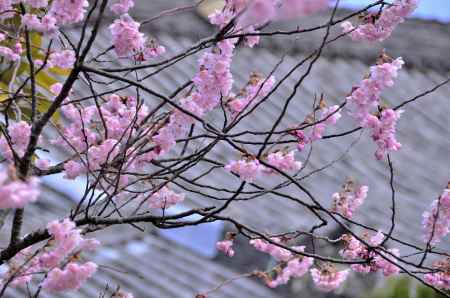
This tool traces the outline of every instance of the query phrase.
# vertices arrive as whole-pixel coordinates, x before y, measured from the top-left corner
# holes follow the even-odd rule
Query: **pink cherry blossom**
[[[261,25],[269,21],[275,17],[276,13],[276,9],[275,2],[271,0],[255,0],[250,2],[244,12],[239,19],[239,26],[243,28],[253,25]]]
[[[345,33],[349,33],[351,38],[356,41],[372,41],[370,42],[378,41],[380,42],[386,39],[390,36],[397,25],[404,22],[405,18],[412,14],[417,7],[420,0],[394,0],[393,5],[384,9],[379,16],[372,14],[365,18],[365,23],[355,27],[348,21],[343,22],[341,25]]]
[[[235,252],[233,249],[233,240],[224,240],[222,241],[218,241],[216,244],[216,246],[217,250],[221,251],[227,255],[227,256],[232,257],[234,256]]]
[[[72,50],[64,50],[60,52],[55,52],[49,55],[48,66],[51,67],[58,67],[66,69],[74,68],[73,67],[76,60],[74,51]]]
[[[245,88],[242,89],[238,96],[234,97],[226,103],[231,112],[234,114],[240,113],[252,103],[257,102],[264,98],[270,91],[275,82],[275,78],[272,76],[265,78],[254,72],[251,76],[249,81]]]
[[[40,185],[38,178],[34,177],[30,177],[25,181],[20,180],[16,178],[11,178],[14,174],[14,169],[7,170],[0,168],[0,209],[13,208],[22,208],[28,203],[35,202],[38,198],[40,194],[39,183]]]
[[[139,32],[140,24],[132,19],[128,14],[123,14],[120,18],[115,20],[109,27],[111,33],[116,54],[120,57],[129,57],[135,55],[139,53],[144,49],[145,39],[144,34]]]
[[[434,273],[431,273],[425,274],[424,279],[427,283],[441,289],[448,290],[450,290],[450,258],[446,257],[448,258],[441,260],[437,261],[433,264],[433,268],[440,271],[438,271]]]
[[[334,201],[333,204],[333,211],[337,212],[344,216],[351,219],[354,213],[363,203],[367,195],[368,190],[368,186],[363,185],[358,187],[354,187],[353,183],[350,181],[344,185],[343,191],[333,194],[332,197]]]
[[[4,158],[8,160],[12,160],[14,156],[13,157],[13,153],[12,148],[18,156],[22,157],[28,145],[29,140],[31,133],[31,127],[28,123],[24,121],[18,122],[11,122],[7,129],[9,137],[9,141],[5,136],[0,136],[0,153]]]
[[[423,220],[422,222],[425,233],[424,232],[423,240],[426,242],[430,241],[430,244],[434,245],[440,242],[450,231],[450,188],[446,188],[443,192],[439,199],[434,200],[431,205],[430,210],[423,213]]]
[[[57,25],[68,25],[76,23],[82,21],[87,7],[89,6],[89,2],[86,0],[53,0],[49,10],[48,15],[56,19]]]
[[[178,194],[168,188],[168,187],[165,186],[151,196],[148,200],[149,204],[150,204],[150,208],[162,208],[166,209],[171,207],[183,201],[184,201],[185,195],[183,194]]]
[[[273,244],[261,239],[252,239],[249,243],[258,250],[265,253],[269,254],[273,257],[278,261],[287,261],[293,257],[293,255],[290,251],[286,249]],[[281,243],[281,239],[277,238],[270,239],[276,243]]]
[[[119,15],[127,13],[135,4],[133,0],[120,0],[116,3],[115,3],[111,6],[111,10],[115,13]]]
[[[328,0],[284,0],[281,4],[276,13],[276,19],[289,19],[304,16],[310,15],[316,12],[324,9],[328,7]]]
[[[372,116],[373,121],[368,121],[368,125],[372,130],[372,139],[374,140],[378,147],[375,153],[376,158],[379,160],[383,159],[388,151],[396,151],[401,148],[401,144],[397,141],[395,136],[396,128],[396,124],[401,115],[403,111],[395,111],[391,109],[387,109],[382,111],[381,116],[379,120]]]
[[[278,152],[270,153],[267,157],[267,163],[281,171],[285,171],[290,172],[299,170],[302,166],[301,162],[295,160],[295,151],[291,151],[287,153],[283,153],[282,151],[276,151]],[[264,172],[267,173],[276,173],[275,171],[269,168],[264,168]]]
[[[315,284],[318,289],[325,292],[329,292],[334,290],[340,287],[342,283],[346,280],[350,270],[337,271],[334,267],[328,266],[326,268],[321,270],[314,268],[310,270],[311,275],[313,280]]]
[[[166,52],[166,50],[164,46],[160,45],[155,41],[152,40],[144,49],[143,52],[144,57],[146,60],[158,57],[162,55]]]
[[[58,292],[79,289],[84,282],[97,270],[97,266],[94,262],[89,262],[82,264],[78,264],[73,262],[69,262],[63,270],[56,268],[51,270],[48,274],[46,278],[42,283],[42,288],[50,292]]]
[[[240,179],[241,179],[247,182],[252,182],[258,177],[261,172],[262,168],[258,160],[254,159],[250,159],[248,160],[244,160],[232,161],[225,166],[225,170],[232,172],[238,175],[239,175]]]
[[[280,285],[287,284],[291,278],[299,278],[303,276],[307,273],[309,268],[313,265],[314,259],[310,257],[300,256],[302,257],[295,257],[286,262],[285,266],[282,267],[281,272],[278,273],[275,279],[270,279],[266,282],[269,287],[274,288]],[[305,248],[303,245],[298,247],[293,247],[296,251],[303,252]]]
[[[8,271],[4,274],[0,280],[0,286],[4,286],[6,282],[8,282],[11,278],[10,287],[17,287],[25,285],[31,281],[35,273],[39,272],[41,269],[38,262],[37,258],[31,258],[33,254],[31,248],[27,248],[18,252],[8,263]],[[23,265],[27,262],[26,266]]]
[[[362,81],[359,87],[355,88],[347,99],[349,111],[350,115],[364,128],[368,128],[372,130],[372,138],[375,142],[378,148],[375,155],[378,160],[383,159],[387,152],[392,151],[396,151],[400,149],[401,145],[395,138],[395,131],[396,124],[401,115],[402,111],[395,111],[391,109],[384,109],[379,118],[372,114],[378,106],[380,102],[380,97],[381,93],[385,88],[393,86],[394,80],[397,76],[399,71],[404,63],[402,58],[398,58],[390,63],[383,63],[370,68],[370,77]]]
[[[392,256],[399,256],[399,250],[395,248],[386,250],[391,254],[389,254],[381,250],[373,251],[375,250],[369,250],[368,247],[352,236],[343,234],[342,239],[345,243],[345,248],[339,252],[341,256],[348,260],[372,260],[367,264],[355,264],[351,265],[351,269],[356,272],[362,273],[366,273],[380,271],[386,276],[396,275],[400,272],[400,268],[396,266],[397,260]],[[385,236],[379,231],[378,233],[370,237],[365,234],[363,238],[367,240],[367,243],[373,247],[377,247],[383,243]]]

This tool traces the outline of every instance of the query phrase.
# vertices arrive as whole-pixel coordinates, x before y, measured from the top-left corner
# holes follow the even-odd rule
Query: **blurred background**
[[[265,270],[274,265],[274,261],[252,249],[245,240],[238,237],[235,249],[237,254],[231,259],[216,252],[215,243],[234,228],[223,223],[217,222],[202,226],[160,231],[148,225],[112,227],[97,235],[104,245],[92,258],[100,265],[99,271],[79,292],[50,297],[98,297],[98,290],[119,285],[137,298],[156,297],[164,298],[191,297],[213,288],[229,279],[254,270]],[[381,44],[354,43],[349,39],[343,39],[327,47],[287,117],[286,123],[300,122],[309,111],[314,95],[323,93],[330,105],[339,103],[364,76],[384,48],[391,57],[402,56],[407,63],[395,86],[383,95],[383,101],[392,105],[411,98],[445,80],[450,75],[450,0],[423,0],[415,16],[399,26],[392,37]],[[449,85],[406,108],[399,125],[399,138],[403,145],[402,150],[392,156],[396,171],[395,182],[398,199],[398,224],[393,235],[421,246],[421,214],[447,185],[450,141],[450,124]],[[331,194],[338,190],[347,177],[352,176],[370,187],[369,196],[356,219],[378,228],[385,229],[389,226],[390,206],[387,165],[373,159],[374,147],[365,134],[347,136],[337,141],[319,142],[307,172],[311,172],[329,164],[334,164],[324,172],[304,180],[305,185],[325,203],[331,204]],[[314,289],[310,277],[304,277],[271,291],[259,280],[252,278],[240,278],[207,297],[247,297],[252,298],[325,297],[356,298],[360,297],[431,298],[435,294],[425,289],[417,289],[417,284],[407,279],[385,282],[377,275],[362,276],[354,273],[337,293],[321,293]],[[287,55],[280,71],[280,77],[294,63],[315,49],[320,43],[324,32],[316,31],[297,37],[273,37],[266,39],[255,50],[239,49],[233,64],[236,86],[242,86],[253,70],[267,75],[283,54]],[[220,1],[207,0],[198,8],[186,10],[180,14],[160,18],[143,26],[142,30],[154,37],[167,48],[166,58],[183,51],[199,40],[213,34],[215,29],[208,24],[206,16],[224,4]],[[227,214],[261,231],[273,232],[290,231],[311,226],[311,221],[297,205],[268,196],[261,199],[233,204]],[[27,231],[42,227],[56,216],[63,218],[85,190],[82,179],[71,185],[56,175],[45,179],[45,193],[39,201],[26,209]],[[168,94],[193,76],[197,69],[197,56],[191,56],[146,82],[152,89]],[[268,126],[295,82],[292,78],[287,82],[267,105],[244,124],[249,129],[262,129]],[[189,0],[162,0],[142,1],[136,0],[136,7],[129,12],[139,20],[146,20],[168,9],[194,4]],[[330,11],[306,18],[273,24],[264,30],[306,28],[326,23]],[[232,187],[238,180],[224,171],[217,171],[203,183]],[[185,205],[169,210],[175,212],[189,208],[210,205],[204,198],[188,195]],[[343,1],[337,17],[348,14],[349,10],[363,7],[372,1]],[[103,50],[110,42],[109,32],[103,29],[92,55]],[[226,161],[236,154],[225,150],[215,152],[217,160]],[[6,297],[27,297],[23,289],[10,289]],[[337,227],[329,226],[323,232],[331,238],[342,233]],[[352,126],[348,119],[336,127],[336,131],[342,131]],[[337,251],[327,247],[318,247],[325,254],[334,255]],[[80,29],[75,28],[68,33],[76,40]],[[447,238],[440,246],[448,251],[450,244]],[[74,90],[81,97],[88,90]],[[306,238],[303,245],[310,245]],[[148,98],[150,106],[154,99]],[[332,34],[340,32],[338,27]]]

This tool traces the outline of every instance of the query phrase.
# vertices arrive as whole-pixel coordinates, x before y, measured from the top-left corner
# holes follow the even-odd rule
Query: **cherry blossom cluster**
[[[8,44],[2,45],[0,45],[0,57],[4,57],[6,59],[11,61],[15,61],[19,60],[23,50],[21,43],[18,41],[13,43],[13,44],[8,46]],[[6,35],[2,33],[0,33],[0,43],[6,41]]]
[[[370,68],[370,76],[362,81],[359,86],[354,88],[351,94],[347,97],[347,101],[350,114],[358,123],[362,127],[371,129],[372,133],[372,138],[378,147],[375,155],[377,159],[382,159],[388,151],[397,151],[402,145],[395,139],[395,126],[402,112],[391,109],[383,109],[378,116],[373,114],[380,105],[380,97],[383,90],[394,85],[394,80],[397,76],[399,71],[404,63],[401,57],[389,62],[383,62]],[[388,58],[383,57],[382,61]]]
[[[343,187],[343,190],[340,192],[332,194],[333,201],[334,199],[332,210],[348,218],[352,218],[355,211],[363,204],[368,192],[368,186],[363,185],[356,187],[353,181],[349,180]]]
[[[15,10],[13,6],[20,3],[30,6],[32,13],[27,13],[22,16],[22,24],[26,26],[30,29],[53,34],[56,32],[59,26],[75,24],[83,20],[86,10],[89,5],[88,0],[52,0],[50,6],[49,5],[47,0],[27,0],[23,1],[13,0],[1,1],[0,8],[0,19],[8,19],[14,17],[19,10]],[[40,14],[40,12],[46,12],[44,15]],[[48,8],[45,11],[44,8]]]
[[[180,106],[186,111],[198,117],[203,117],[206,112],[210,111],[219,105],[222,96],[228,96],[231,90],[233,81],[230,69],[234,47],[235,40],[225,40],[218,43],[216,47],[210,52],[205,53],[199,58],[200,69],[193,79],[195,89],[189,96],[185,97],[180,100]],[[161,128],[152,139],[164,154],[166,152],[175,145],[175,140],[187,133],[189,126],[195,119],[184,111],[174,110],[170,114],[168,123]]]
[[[430,244],[434,245],[440,242],[442,238],[446,236],[450,231],[450,186],[443,191],[443,192],[439,199],[434,200],[431,205],[430,211],[425,211],[423,214],[423,222],[422,222],[425,232],[423,238],[424,242],[430,242]]]
[[[31,132],[31,126],[27,122],[23,121],[17,122],[10,122],[10,123],[7,129],[7,136],[5,135],[0,136],[0,152],[1,156],[7,160],[12,161],[15,153],[19,157],[23,156],[28,145]]]
[[[253,239],[249,242],[256,249],[270,255],[276,260],[281,263],[273,270],[276,274],[275,279],[265,273],[261,276],[269,287],[274,288],[280,285],[287,284],[291,278],[297,278],[301,277],[308,272],[308,270],[312,265],[314,260],[310,257],[300,256],[295,255],[290,251],[261,239]],[[304,252],[305,248],[304,246],[293,246],[292,249],[300,253]],[[277,243],[282,243],[283,239],[274,237],[270,239]]]
[[[148,162],[152,160],[155,155],[153,151],[143,152],[139,150],[142,147],[132,147],[127,145],[129,138],[137,136],[144,128],[140,125],[148,113],[148,107],[143,104],[139,104],[135,97],[123,97],[113,94],[108,96],[107,100],[99,108],[95,104],[84,106],[77,106],[73,104],[66,104],[60,109],[67,118],[69,122],[64,128],[62,132],[62,136],[52,140],[52,143],[62,147],[68,150],[74,150],[79,153],[78,158],[67,161],[64,166],[67,178],[73,179],[80,175],[88,172],[88,170],[94,171],[111,162],[117,157],[122,150],[127,150],[125,158],[127,162],[124,166],[126,170],[134,170],[139,169]]]
[[[239,17],[238,24],[243,28],[250,26],[259,26],[273,20],[281,20],[294,18],[311,14],[324,9],[328,7],[328,0],[286,0],[282,1],[272,0],[255,0],[253,1],[246,1],[247,5],[241,16]]]
[[[84,239],[80,229],[76,229],[76,224],[69,219],[65,219],[62,221],[55,221],[51,222],[47,225],[47,229],[52,238],[43,248],[34,252],[29,248],[21,251],[12,259],[8,263],[9,267],[7,272],[2,279],[2,283],[10,281],[12,286],[19,286],[31,281],[34,275],[38,273],[47,272],[47,275],[41,284],[42,288],[50,292],[55,292],[78,289],[97,269],[97,264],[90,262],[82,263],[77,263],[77,256],[83,251],[92,251],[96,249],[100,243],[95,239]]]
[[[433,268],[437,270],[436,272],[432,273],[425,274],[424,279],[426,282],[438,288],[446,290],[450,290],[450,258],[447,257],[446,259],[440,260],[436,262],[433,264]]]
[[[54,52],[50,54],[48,62],[48,66],[51,67],[59,67],[65,69],[69,69],[73,68],[73,66],[76,60],[74,51],[72,50],[63,50],[59,52]]]
[[[230,110],[233,115],[237,114],[241,112],[245,109],[250,106],[251,103],[258,102],[267,95],[270,91],[275,82],[275,77],[271,76],[265,79],[260,75],[256,73],[251,73],[250,79],[248,83],[238,94],[239,95],[230,94],[230,97],[227,103],[227,106]]]
[[[248,159],[246,160],[242,160],[232,161],[225,166],[225,170],[232,172],[238,175],[239,175],[240,179],[247,182],[253,182],[259,175],[261,171],[262,167],[257,159]]]
[[[281,285],[287,284],[291,278],[299,278],[305,275],[314,262],[313,258],[301,256],[302,257],[295,257],[279,265],[279,267],[274,270],[278,273],[275,278],[270,278],[266,280],[266,284],[271,288],[275,288]],[[304,249],[304,246],[300,246],[295,249],[303,253]]]
[[[366,234],[363,236],[371,247],[369,248],[354,237],[346,234],[342,236],[342,239],[345,243],[345,247],[339,252],[341,256],[348,260],[367,260],[369,264],[355,264],[351,265],[351,269],[356,272],[365,273],[381,271],[385,277],[400,273],[400,268],[395,265],[397,261],[393,256],[399,257],[399,250],[395,248],[393,249],[387,249],[387,253],[380,250],[374,251],[374,249],[382,244],[385,238],[381,232],[378,233],[370,237]]]
[[[235,161],[236,160],[231,161],[225,166],[225,170],[233,173],[239,175],[240,179],[247,182],[252,182],[263,174],[267,175],[276,174],[278,173],[275,170],[269,167],[264,166],[256,159],[252,157],[247,158],[239,160]],[[291,172],[299,170],[302,166],[302,162],[295,160],[295,151],[284,152],[282,151],[274,151],[276,152],[269,153],[266,158],[267,163],[280,171],[284,171]]]
[[[284,20],[309,15],[324,9],[328,6],[328,0],[286,0],[282,1],[276,0],[257,0],[253,1],[243,0],[227,0],[223,9],[216,11],[208,17],[210,22],[222,29],[233,20],[237,18],[234,24],[234,29],[233,33],[259,33],[254,27],[258,27],[272,20]],[[257,34],[244,36],[244,41],[247,46],[253,47],[259,43],[260,38]]]
[[[234,241],[236,236],[236,233],[229,232],[225,234],[225,239],[216,243],[216,248],[217,250],[222,252],[227,255],[227,256],[232,257],[234,256],[235,252],[233,248]]]
[[[28,177],[25,181],[21,180],[16,177],[14,168],[12,167],[7,170],[0,168],[0,209],[15,208],[22,208],[28,203],[34,202],[38,199],[40,192],[39,184],[39,179],[35,177]]]
[[[137,61],[143,61],[155,58],[165,53],[165,48],[157,43],[154,39],[148,40],[146,36],[139,31],[140,23],[137,22],[126,12],[135,5],[133,0],[120,0],[111,6],[111,10],[120,16],[120,18],[115,20],[109,27],[113,40],[114,47],[116,54],[120,57],[125,57],[132,58]]]
[[[232,246],[233,246],[233,240],[224,240],[216,243],[216,246],[217,250],[221,251],[227,255],[227,256],[232,257],[234,256],[235,252]]]
[[[158,191],[149,197],[148,202],[149,203],[151,208],[159,208],[166,209],[183,201],[184,201],[185,194],[178,194],[168,188],[168,187],[164,186]]]
[[[351,38],[356,41],[368,41],[372,42],[376,41],[380,42],[383,41],[389,37],[397,26],[404,21],[406,17],[410,16],[418,6],[419,0],[395,0],[393,4],[383,10],[380,14],[374,13],[367,15],[364,19],[364,23],[355,27],[348,21],[343,22],[341,26],[346,34],[347,32]]]
[[[117,0],[119,1],[115,3],[111,6],[111,10],[118,15],[126,14],[135,4],[133,0]]]
[[[294,129],[290,131],[290,134],[294,136],[297,140],[297,147],[299,151],[303,151],[307,144],[310,144],[315,141],[322,139],[323,135],[326,130],[327,126],[335,125],[341,117],[340,109],[338,105],[327,107],[323,104],[319,107],[321,114],[317,120],[314,112],[308,115],[307,115],[302,125],[312,125],[305,133],[305,129]]]
[[[79,289],[84,282],[93,274],[97,271],[97,265],[92,262],[87,262],[83,264],[79,264],[70,262],[61,270],[60,268],[56,268],[50,271],[47,277],[42,284],[42,288],[50,292],[58,292],[71,290],[75,290]]]
[[[341,285],[347,278],[349,273],[349,269],[338,271],[336,269],[332,264],[326,264],[319,269],[315,268],[310,269],[311,276],[316,287],[320,290],[324,292],[329,292],[338,289]]]

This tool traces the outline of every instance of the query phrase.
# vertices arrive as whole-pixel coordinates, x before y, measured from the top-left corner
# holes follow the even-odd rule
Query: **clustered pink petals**
[[[391,35],[396,26],[405,21],[405,18],[411,15],[418,6],[419,0],[395,0],[393,4],[387,8],[383,10],[379,16],[376,14],[370,14],[365,19],[365,23],[355,27],[348,21],[343,22],[341,25],[345,33],[349,33],[351,38],[356,41],[383,41]]]
[[[115,20],[109,27],[113,38],[113,42],[116,54],[120,57],[126,57],[133,56],[141,52],[144,48],[145,42],[146,40],[144,34],[139,31],[140,24],[132,19],[128,14],[123,14],[120,18]]]
[[[28,14],[23,15],[22,18],[22,24],[28,27],[29,30],[35,30],[41,32],[51,33],[55,33],[58,29],[57,24],[57,20],[53,17],[49,15],[46,15],[41,18],[40,19],[37,15],[26,13]]]
[[[53,0],[50,8],[48,14],[54,18],[55,18],[58,25],[68,25],[76,23],[82,21],[87,7],[89,6],[89,2],[86,0]]]
[[[40,267],[37,258],[32,258],[33,255],[30,247],[20,251],[8,262],[8,271],[4,274],[0,280],[0,286],[4,286],[6,282],[10,281],[9,285],[12,287],[18,287],[26,284],[31,281],[35,273],[40,272]],[[23,266],[26,262],[27,266]]]
[[[51,67],[58,67],[66,69],[72,69],[76,60],[75,56],[75,52],[72,50],[64,50],[60,52],[55,52],[49,55],[48,66]]]
[[[278,261],[287,261],[293,257],[292,253],[288,250],[277,245],[273,244],[261,239],[252,239],[249,243],[259,251],[266,253],[270,255],[276,259]],[[274,238],[270,239],[276,243],[282,243],[282,239],[274,237]],[[305,248],[297,247],[293,247],[293,249],[300,249],[301,252]]]
[[[166,51],[165,47],[159,44],[154,40],[152,39],[146,46],[143,52],[144,59],[146,60],[158,57],[164,54]]]
[[[315,285],[318,289],[325,292],[329,292],[334,290],[340,287],[343,282],[347,279],[349,273],[349,269],[338,271],[330,265],[327,266],[321,270],[314,268],[310,270],[311,275]]]
[[[48,66],[50,67],[54,67],[54,66],[62,68],[73,68],[73,64],[75,63],[75,52],[71,50],[66,50],[59,52],[51,53],[49,58],[48,61]]]
[[[273,270],[277,274],[274,279],[266,274],[261,275],[269,287],[274,288],[280,285],[287,284],[291,278],[297,278],[301,277],[308,272],[308,270],[312,265],[314,260],[310,257],[300,256],[300,257],[288,250],[277,245],[273,244],[261,239],[251,239],[250,244],[257,250],[268,254],[281,263]],[[305,246],[293,246],[290,248],[299,253],[303,253],[305,249]],[[270,239],[276,243],[283,243],[283,239],[274,237]]]
[[[402,110],[396,111],[392,109],[386,109],[381,112],[381,116],[379,119],[375,116],[371,115],[367,121],[367,125],[372,131],[372,138],[377,145],[377,149],[375,153],[375,157],[379,160],[383,159],[388,151],[397,151],[401,148],[401,144],[397,141],[395,135],[397,122],[403,112]]]
[[[355,264],[351,265],[351,269],[356,272],[365,273],[381,271],[385,277],[398,274],[400,272],[400,268],[396,266],[397,260],[392,256],[380,250],[375,251],[370,249],[365,245],[351,235],[343,235],[342,238],[345,243],[345,248],[339,252],[341,256],[348,260],[370,260],[369,264]],[[376,233],[373,237],[363,236],[367,239],[367,243],[373,247],[377,247],[382,244],[385,238],[381,232]],[[389,249],[386,251],[395,256],[399,256],[399,250],[395,248],[393,249]]]
[[[242,112],[246,108],[252,103],[259,101],[267,95],[270,91],[275,82],[275,78],[272,76],[265,78],[254,72],[251,76],[249,81],[245,88],[243,88],[237,96],[231,94],[230,99],[227,103],[227,105],[233,115]]]
[[[353,182],[349,180],[344,186],[342,191],[338,193],[333,193],[332,198],[334,199],[333,206],[332,210],[348,218],[352,218],[355,211],[362,205],[364,201],[367,196],[368,186],[362,185],[358,187],[355,187]]]
[[[55,221],[51,222],[47,225],[47,229],[52,238],[49,241],[46,246],[34,252],[29,248],[21,251],[8,262],[8,270],[1,281],[1,283],[12,278],[11,286],[20,286],[29,282],[38,273],[48,273],[42,284],[42,288],[51,292],[55,292],[78,289],[97,269],[97,265],[91,262],[82,264],[78,264],[72,256],[78,255],[83,251],[90,251],[94,250],[98,247],[99,243],[96,239],[84,239],[80,229],[76,229],[75,223],[69,219],[65,219],[62,221]]]
[[[115,94],[113,94],[108,97],[106,102],[99,108],[95,105],[84,106],[80,107],[70,104],[64,105],[61,110],[64,115],[68,118],[69,124],[64,127],[63,132],[64,137],[53,139],[52,143],[70,150],[76,150],[82,158],[78,160],[71,160],[65,163],[66,178],[73,179],[89,170],[99,170],[103,166],[115,160],[123,148],[127,140],[124,136],[135,136],[138,132],[139,128],[146,129],[138,126],[148,113],[148,107],[145,105],[140,105],[134,97],[121,97]],[[132,147],[127,152],[128,163],[124,164],[124,169],[129,170],[141,169],[143,165],[151,161],[155,155],[153,151],[142,153]]]
[[[18,61],[23,50],[20,42],[16,42],[13,46],[7,47],[9,46],[0,46],[0,57],[3,57],[8,60],[13,61]],[[0,42],[4,41],[6,39],[6,35],[4,33],[0,33]]]
[[[310,257],[306,257],[302,256],[303,257],[295,257],[291,259],[284,264],[285,266],[280,269],[282,270],[276,270],[279,272],[275,279],[268,279],[266,283],[270,288],[274,288],[288,283],[291,278],[299,278],[303,276],[307,273],[309,268],[313,265],[314,260]],[[303,252],[305,247],[301,246],[299,247],[295,247],[296,251]]]
[[[229,171],[238,175],[239,175],[240,179],[247,182],[252,182],[256,179],[262,174],[270,175],[278,173],[273,169],[260,164],[259,160],[252,158],[247,158],[236,161],[231,161],[225,166],[225,170]],[[280,171],[293,172],[301,169],[302,163],[295,159],[295,151],[291,151],[286,153],[282,151],[276,151],[267,155],[267,163]]]
[[[79,289],[84,282],[91,276],[95,273],[97,269],[97,265],[92,262],[87,262],[83,264],[78,264],[73,262],[69,262],[63,269],[57,268],[52,269],[48,274],[47,278],[42,282],[42,288],[50,292],[58,292],[71,290],[75,290]]]
[[[84,239],[81,234],[81,230],[76,228],[75,223],[68,219],[64,219],[62,222],[56,221],[50,222],[47,226],[48,232],[54,238],[50,248],[42,253],[39,259],[40,266],[47,268],[52,268],[59,265],[67,256],[78,250],[85,250],[90,251],[95,250],[100,243],[94,239]]]
[[[329,0],[284,0],[281,4],[277,11],[277,19],[290,19],[299,17],[303,16],[307,16],[327,8]]]
[[[217,250],[221,251],[227,255],[227,256],[232,257],[234,256],[235,252],[232,246],[233,246],[233,240],[229,239],[231,240],[227,240],[219,241],[216,243],[216,246]]]
[[[183,201],[184,201],[185,195],[183,194],[178,194],[168,188],[169,187],[163,186],[160,190],[156,192],[153,195],[152,194],[148,200],[149,203],[151,208],[161,208],[166,209],[179,203]]]
[[[450,290],[450,258],[447,257],[446,259],[440,260],[436,262],[433,264],[433,268],[437,270],[437,272],[425,274],[424,279],[429,284],[438,288],[446,290]]]
[[[0,154],[6,159],[12,161],[14,156],[13,151],[20,157],[22,157],[28,145],[31,132],[31,126],[27,122],[23,121],[9,123],[8,130],[9,141],[5,136],[0,136]]]
[[[282,1],[270,0],[255,0],[253,1],[249,1],[238,22],[239,26],[243,28],[254,25],[255,26],[260,26],[272,20],[283,20],[310,15],[316,12],[324,9],[328,7],[328,0],[286,0]]]
[[[244,160],[232,161],[228,164],[225,166],[225,170],[232,172],[238,175],[239,175],[240,179],[247,182],[253,182],[259,175],[260,174],[263,167],[262,167],[257,159],[247,159],[249,160]]]
[[[341,117],[340,109],[338,105],[334,105],[329,107],[323,107],[320,109],[321,113],[320,117],[317,120],[314,114],[307,115],[306,119],[304,120],[303,125],[308,124],[308,128],[312,126],[306,133],[303,129],[295,129],[290,132],[297,140],[297,147],[299,151],[303,151],[306,145],[318,140],[322,139],[323,135],[326,130],[327,126],[335,125]]]
[[[440,242],[450,231],[450,187],[447,187],[443,192],[439,199],[433,201],[431,205],[430,211],[425,211],[423,214],[423,219],[422,223],[425,231],[423,238],[424,242],[430,242],[430,244],[434,245]]]
[[[388,151],[397,151],[402,145],[395,139],[395,127],[402,111],[395,111],[391,109],[384,109],[379,117],[372,114],[379,107],[381,92],[385,89],[394,85],[394,80],[397,76],[399,71],[404,63],[402,58],[398,58],[393,61],[370,67],[370,76],[362,81],[360,86],[356,87],[347,98],[350,114],[358,123],[362,127],[372,129],[372,138],[378,147],[375,155],[377,159],[382,159]]]
[[[281,171],[295,171],[299,170],[303,166],[301,162],[295,160],[295,151],[291,151],[287,153],[285,153],[281,151],[277,151],[277,152],[270,153],[267,157],[267,163]],[[271,168],[266,168],[265,167],[264,172],[268,173],[272,173],[274,172]]]
[[[15,177],[11,178],[11,176],[15,176],[13,172],[15,170],[5,170],[0,168],[0,209],[15,208],[22,208],[28,203],[35,202],[38,198],[40,194],[39,183],[39,179],[35,177],[29,177],[25,182]]]
[[[115,13],[119,15],[127,13],[135,4],[133,0],[120,0],[116,3],[115,3],[111,6],[111,10]]]

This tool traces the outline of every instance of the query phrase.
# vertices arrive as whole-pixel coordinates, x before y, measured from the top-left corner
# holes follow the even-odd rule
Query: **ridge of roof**
[[[435,20],[427,20],[416,18],[410,18],[396,28],[391,38],[382,43],[376,43],[354,42],[345,37],[327,46],[323,54],[325,57],[351,59],[358,60],[370,65],[384,48],[391,56],[402,56],[407,63],[407,67],[432,69],[441,73],[448,73],[450,69],[450,60],[447,55],[442,55],[448,51],[448,42],[450,35],[450,24]],[[153,35],[157,36],[162,33],[169,34],[176,38],[183,37],[196,40],[210,36],[216,31],[196,9],[187,9],[176,15],[176,18],[169,16],[160,18],[143,26],[143,30]],[[184,7],[192,5],[192,1],[186,0],[163,1],[157,0],[150,5],[140,4],[131,12],[137,20],[146,20],[167,10],[176,7]],[[277,30],[295,30],[295,28],[308,28],[327,23],[329,15],[329,10],[312,16],[290,21],[280,22],[268,26],[264,31]],[[323,29],[295,36],[299,39],[290,49],[290,53],[308,53],[316,49],[320,44],[323,34]],[[271,51],[278,52],[286,49],[286,40],[293,41],[292,36],[273,36],[263,39],[262,46]],[[347,9],[339,9],[335,18],[342,18],[351,12]],[[340,28],[335,28],[331,31],[336,35],[340,33]]]

